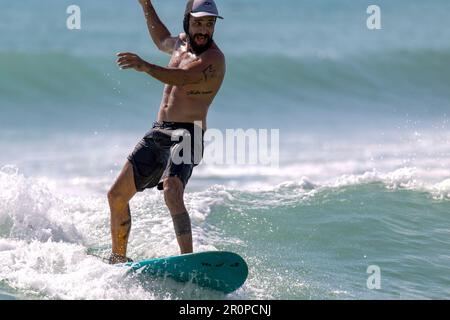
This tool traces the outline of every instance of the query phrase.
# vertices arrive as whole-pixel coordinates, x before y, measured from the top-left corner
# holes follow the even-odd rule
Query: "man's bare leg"
[[[181,254],[193,253],[193,246],[191,226],[191,222],[189,216],[185,207],[183,198],[184,194],[184,185],[178,177],[171,177],[164,180],[164,196],[166,204],[167,205],[172,216],[179,246]]]
[[[111,226],[112,248],[111,263],[126,262],[126,255],[128,240],[131,228],[131,216],[129,202],[136,193],[136,189],[134,179],[133,167],[128,160],[108,194],[108,198],[111,214]]]

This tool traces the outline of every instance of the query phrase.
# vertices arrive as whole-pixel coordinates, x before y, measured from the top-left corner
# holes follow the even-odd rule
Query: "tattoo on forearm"
[[[209,65],[208,67],[203,70],[204,81],[206,82],[210,79],[211,79],[215,77],[216,70],[214,69],[213,65]]]
[[[184,74],[179,74],[180,70],[168,68],[161,67],[147,62],[147,68],[146,72],[153,77],[157,79],[166,84],[184,86],[190,84],[198,84],[203,81],[205,82],[216,77],[216,69],[211,65],[210,65],[202,71],[202,77],[197,74],[193,75],[183,70]],[[203,92],[200,94],[209,94],[213,92]],[[171,73],[175,71],[177,73]]]

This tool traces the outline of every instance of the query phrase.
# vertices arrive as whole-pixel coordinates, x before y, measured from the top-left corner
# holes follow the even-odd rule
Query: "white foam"
[[[338,188],[344,186],[364,184],[379,182],[385,184],[389,188],[395,189],[398,188],[404,188],[413,189],[419,185],[416,179],[416,168],[401,168],[392,172],[384,173],[380,173],[375,170],[358,175],[344,175],[340,177],[333,182],[327,185],[331,187]]]
[[[92,257],[86,256],[85,250],[82,246],[60,242],[58,243],[50,241],[44,243],[37,241],[28,242],[24,241],[4,240],[3,246],[7,242],[8,250],[0,250],[0,278],[8,282],[9,286],[33,296],[49,299],[154,299],[154,295],[150,292],[144,290],[134,282],[124,280],[124,269],[107,265]]]
[[[0,170],[0,223],[5,224],[8,220],[12,222],[9,232],[10,237],[25,239],[37,239],[43,241],[50,239],[57,241],[62,240],[66,242],[77,242],[82,241],[82,237],[73,226],[70,222],[70,215],[66,215],[59,199],[55,198],[45,185],[33,179],[27,179],[22,175],[17,172],[11,173],[9,168]]]
[[[443,181],[432,186],[428,188],[428,191],[432,194],[434,198],[438,200],[442,200],[446,199],[450,200],[450,179],[447,179]]]

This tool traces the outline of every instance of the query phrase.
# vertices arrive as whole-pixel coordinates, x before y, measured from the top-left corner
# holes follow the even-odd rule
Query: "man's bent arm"
[[[146,62],[145,63],[144,71],[151,76],[160,81],[166,84],[176,86],[182,86],[190,84],[198,84],[202,82],[207,82],[219,80],[224,72],[224,60],[223,55],[215,53],[207,53],[205,56],[198,60],[191,63],[182,69],[178,68],[165,68]]]
[[[158,66],[150,63],[146,63],[145,72],[154,78],[168,85],[175,86],[184,86],[190,84],[197,84],[205,80],[205,78],[202,72],[200,72],[175,68],[167,68]]]
[[[199,59],[182,68],[161,67],[145,61],[135,54],[131,53],[118,53],[117,56],[119,57],[117,63],[121,69],[134,69],[140,72],[145,72],[163,83],[174,86],[182,86],[190,84],[196,84],[209,82],[222,81],[225,71],[225,61],[222,53],[211,51],[206,53]]]
[[[176,37],[172,37],[169,31],[159,18],[150,0],[139,0],[143,8],[145,15],[149,32],[153,40],[156,45],[160,50],[165,52],[171,54],[175,45],[177,39]]]

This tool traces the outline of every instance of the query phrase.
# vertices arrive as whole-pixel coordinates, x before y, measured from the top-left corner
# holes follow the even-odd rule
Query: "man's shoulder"
[[[225,62],[225,56],[218,46],[215,44],[213,44],[213,46],[203,53],[201,57],[202,57],[202,59],[214,60],[218,62]]]

